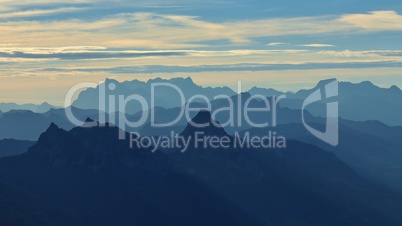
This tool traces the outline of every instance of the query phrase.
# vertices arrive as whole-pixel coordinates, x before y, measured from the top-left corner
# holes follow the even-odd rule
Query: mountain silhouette
[[[402,112],[400,108],[402,96],[400,89],[394,86],[387,89],[378,87],[368,82],[356,84],[345,82],[339,82],[339,113],[341,118],[358,122],[377,121],[393,126],[402,125],[400,121]],[[37,113],[25,110],[12,110],[0,115],[0,139],[37,140],[41,134],[51,122],[55,122],[62,128],[68,130],[75,126],[67,119],[64,108],[52,109],[44,113]],[[239,108],[242,113],[246,103],[251,96],[258,93],[256,88],[244,93],[236,94],[225,88],[205,88],[195,85],[191,79],[174,79],[170,80],[156,79],[145,82],[135,81],[119,83],[115,80],[107,79],[106,84],[116,84],[116,88],[113,94],[124,93],[128,95],[135,93],[143,94],[148,101],[150,97],[147,93],[150,89],[152,82],[171,82],[179,86],[189,86],[187,95],[206,94],[210,97],[214,95],[224,93],[229,94],[234,110],[233,118],[238,119]],[[294,94],[285,92],[286,98],[281,100],[277,109],[277,124],[302,123],[301,106],[306,97],[316,89],[333,80],[323,80],[313,89],[300,91]],[[156,105],[153,109],[155,113],[154,119],[161,124],[173,121],[180,113],[182,105],[174,103],[176,98],[162,90],[157,97],[166,101],[156,101]],[[241,127],[236,120],[234,126],[226,126],[232,116],[227,110],[215,115],[215,119],[224,125],[228,134],[252,128],[245,119],[244,114],[240,117]],[[326,107],[324,102],[317,102],[307,107],[305,114],[306,121],[310,123],[324,123],[326,115]],[[170,133],[170,128],[157,130],[151,129],[151,111],[147,109],[144,113],[148,116],[148,121],[140,128],[127,128],[128,131],[135,132],[139,131],[146,135],[165,135]],[[267,123],[272,127],[273,123],[272,117],[273,111],[271,105],[271,112],[248,112],[251,121],[258,124]],[[89,117],[99,121],[99,111],[92,109],[82,109],[70,107],[75,116],[82,121]],[[89,108],[96,102],[97,105],[98,89],[89,89],[81,94],[87,101],[82,102],[82,107]],[[142,113],[129,106],[125,117],[130,121],[135,122],[141,118]],[[226,107],[232,107],[226,99],[211,100],[212,111]],[[187,122],[186,117],[182,117],[172,128],[177,132],[182,128],[186,128]],[[263,108],[267,106],[262,100],[254,99],[248,103],[249,107]],[[192,106],[205,107],[203,103],[193,103]],[[169,107],[162,107],[157,104],[167,102]],[[197,112],[190,112],[190,117],[194,117]],[[273,103],[272,98],[268,98],[269,102]],[[134,100],[131,104],[136,105]]]
[[[66,115],[65,109],[52,109],[45,113],[36,113],[31,111],[25,110],[12,110],[3,114],[0,118],[0,139],[6,139],[29,140],[34,141],[38,140],[39,136],[46,130],[50,123],[54,122],[55,123],[62,128],[68,130],[72,129],[75,125],[71,122],[69,120]],[[76,118],[81,121],[85,121],[86,118],[90,117],[98,120],[99,114],[99,110],[85,110],[74,108],[70,108]]]
[[[266,88],[254,87],[247,92],[250,93],[252,95],[261,95],[267,97],[277,96],[277,97],[281,95],[285,94],[285,92],[278,91],[274,89],[270,88]]]
[[[213,120],[210,112],[206,110],[200,110],[196,116],[189,122],[187,126],[181,134],[182,136],[187,137],[194,137],[196,132],[202,133],[205,136],[216,136],[220,137],[224,136],[228,136],[223,127],[217,121]]]
[[[44,113],[54,108],[56,108],[57,107],[53,106],[46,102],[43,103],[39,105],[35,104],[25,104],[7,103],[0,103],[0,111],[7,112],[13,110],[28,110],[32,111],[36,113]]]
[[[376,121],[357,122],[348,120],[340,119],[339,126],[339,145],[335,147],[326,144],[308,132],[303,124],[299,123],[295,123],[278,125],[274,130],[279,134],[283,134],[286,138],[297,140],[316,145],[323,149],[333,153],[341,160],[361,175],[379,184],[381,184],[401,193],[402,193],[402,171],[400,165],[402,165],[402,153],[400,149],[402,142],[399,138],[402,133],[402,127],[390,127],[383,123]],[[253,128],[241,132],[242,134],[248,131],[251,136],[261,136],[266,135],[270,128]],[[325,124],[315,123],[310,126],[317,128],[325,128]]]
[[[337,99],[339,103],[339,114],[341,118],[356,121],[363,121],[374,120],[379,121],[391,126],[398,126],[402,125],[402,117],[399,116],[402,114],[402,92],[396,85],[389,88],[381,88],[368,81],[359,83],[343,82],[339,82],[339,95]],[[287,93],[287,98],[280,102],[281,107],[288,107],[292,109],[300,109],[304,100],[314,91],[321,88],[324,88],[325,84],[334,81],[334,79],[320,81],[314,89],[301,90],[294,94]],[[326,117],[325,97],[322,101],[313,104],[306,109],[315,116]]]
[[[8,216],[7,222],[17,222],[21,215],[27,216],[23,221],[35,223],[35,219],[41,214],[42,225],[94,225],[126,224],[155,225],[285,225],[303,224],[308,225],[380,225],[399,225],[402,200],[400,196],[386,189],[371,183],[361,177],[334,155],[315,146],[295,141],[289,141],[286,150],[210,150],[166,153],[158,151],[152,153],[149,148],[130,148],[130,139],[118,140],[118,134],[121,129],[109,124],[97,124],[92,127],[77,127],[67,131],[52,123],[40,137],[36,144],[22,155],[0,159],[0,189],[23,188],[18,194],[18,201],[10,204],[10,209],[21,208],[20,203],[26,203],[33,199],[34,207],[29,207]],[[206,131],[210,134],[218,136],[226,135],[223,129],[212,125],[204,127],[191,127],[185,129],[191,133]],[[199,112],[192,121],[200,123],[212,121],[210,113],[204,110]],[[57,211],[53,214],[42,214],[38,209],[47,213]],[[51,216],[60,216],[59,221]],[[88,118],[87,122],[94,122]],[[7,198],[0,195],[0,199]]]
[[[368,81],[359,83],[343,82],[339,82],[339,94],[340,116],[345,119],[357,121],[376,120],[392,126],[398,125],[402,125],[402,120],[400,116],[402,113],[402,92],[396,85],[389,88],[381,88]],[[228,87],[221,87],[215,88],[198,86],[193,82],[191,78],[175,78],[168,80],[157,78],[146,82],[142,82],[137,80],[121,82],[112,79],[108,79],[96,88],[90,88],[80,93],[78,99],[74,102],[73,106],[83,109],[98,109],[99,97],[99,88],[105,88],[107,95],[122,95],[126,97],[133,94],[137,94],[143,97],[149,103],[151,103],[151,88],[152,84],[163,83],[167,83],[178,87],[183,93],[186,101],[191,97],[195,95],[205,95],[209,100],[218,95],[234,96],[236,93]],[[322,88],[329,82],[335,81],[335,79],[327,79],[318,82],[316,86],[312,89],[300,90],[295,93],[287,92],[282,92],[269,88],[264,88],[254,87],[247,92],[252,95],[260,95],[268,97],[286,95],[286,98],[280,101],[280,106],[292,109],[300,110],[303,102],[307,96],[317,89]],[[159,86],[154,94],[155,105],[164,108],[173,108],[182,106],[184,104],[180,99],[179,93],[171,87]],[[305,109],[309,112],[316,116],[324,117],[326,114],[324,102],[318,102]],[[132,101],[127,104],[126,112],[132,114],[144,110],[140,104],[136,101]],[[109,106],[108,97],[105,101],[106,106]],[[109,87],[111,84],[114,89],[110,91]]]

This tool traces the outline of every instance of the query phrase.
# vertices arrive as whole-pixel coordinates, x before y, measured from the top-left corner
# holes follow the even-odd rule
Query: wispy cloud
[[[18,18],[31,17],[48,15],[55,14],[66,13],[71,12],[75,12],[85,10],[85,8],[73,7],[65,7],[61,8],[44,10],[29,10],[21,11],[9,12],[1,13],[0,16],[1,19],[7,19]]]
[[[324,47],[332,47],[335,45],[327,44],[305,44],[300,46],[309,47],[315,47],[319,48]]]
[[[338,57],[376,57],[380,56],[391,57],[401,57],[402,55],[402,51],[398,50],[374,50],[358,51],[344,50],[342,51],[321,51],[318,53],[323,54],[330,55]]]
[[[189,73],[212,72],[230,72],[253,71],[277,71],[290,70],[335,69],[381,68],[387,67],[389,68],[402,67],[402,62],[385,61],[383,62],[351,62],[315,63],[293,64],[238,64],[216,65],[205,65],[183,66],[152,65],[134,66],[116,67],[104,68],[106,67],[92,68],[44,68],[39,71],[64,73],[79,72],[91,73],[100,72],[106,72],[112,74],[131,74],[146,73],[150,74],[157,73],[164,73],[168,71],[171,73]]]
[[[100,59],[127,58],[149,57],[156,56],[181,56],[185,54],[178,52],[162,52],[144,53],[122,52],[76,52],[77,53],[71,52],[62,53],[42,54],[29,53],[19,52],[13,52],[11,53],[0,53],[0,57],[11,58],[17,58],[40,59],[67,59],[71,60],[92,59]]]
[[[60,46],[64,45],[75,46],[97,45],[109,47],[134,47],[154,49],[193,48],[205,47],[207,42],[219,40],[224,40],[235,45],[251,43],[252,38],[282,36],[327,34],[340,32],[353,34],[357,32],[375,32],[393,30],[402,32],[402,16],[392,11],[380,11],[367,14],[351,14],[338,17],[334,16],[287,18],[222,22],[210,22],[194,16],[172,15],[149,13],[132,13],[118,14],[101,18],[94,21],[86,21],[74,19],[55,21],[22,21],[0,22],[0,33],[2,33],[2,41],[6,43],[16,43],[22,46],[40,46],[42,42],[52,46]],[[374,21],[368,24],[364,21]]]
[[[78,60],[87,59],[91,60],[98,59],[128,58],[155,57],[184,56],[202,57],[245,56],[269,55],[285,53],[289,54],[305,52],[307,50],[295,50],[291,49],[279,50],[239,50],[217,51],[193,50],[169,50],[147,51],[123,50],[118,51],[114,50],[109,50],[105,47],[91,46],[74,46],[70,47],[42,48],[21,48],[17,47],[13,48],[8,47],[6,48],[0,48],[0,58],[11,58],[34,59],[59,59],[72,60],[76,59]]]
[[[62,98],[66,90],[76,82],[96,80],[106,77],[117,76],[127,79],[159,75],[174,76],[190,74],[208,83],[219,82],[224,85],[229,79],[247,79],[251,82],[272,82],[281,78],[283,83],[296,82],[312,74],[332,77],[336,74],[351,75],[366,78],[367,74],[385,74],[400,79],[400,70],[402,59],[398,36],[402,29],[402,15],[396,11],[380,11],[349,13],[342,14],[342,10],[307,11],[300,15],[306,16],[292,16],[281,4],[273,11],[261,13],[261,9],[274,7],[249,7],[241,1],[230,1],[229,7],[236,9],[246,7],[243,15],[228,13],[228,0],[155,0],[151,2],[135,0],[36,0],[0,0],[0,62],[2,68],[0,88],[10,94],[7,98],[23,98],[22,94],[31,86],[34,91],[44,87],[54,90],[43,92],[45,98],[56,92]],[[356,42],[361,34],[387,38],[384,43]],[[391,30],[397,37],[387,36]],[[375,44],[377,50],[369,50]],[[225,14],[216,12],[225,9]],[[396,42],[392,46],[387,40]],[[362,51],[347,50],[354,48]],[[352,47],[352,43],[359,44]]]
[[[284,45],[288,43],[278,42],[271,42],[273,43],[268,43],[267,46],[271,46]]]

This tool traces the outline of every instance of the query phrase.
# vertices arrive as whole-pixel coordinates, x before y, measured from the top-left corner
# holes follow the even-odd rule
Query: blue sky
[[[355,82],[369,80],[380,86],[402,85],[401,73],[402,63],[402,4],[397,1],[350,0],[332,1],[323,0],[305,1],[287,0],[283,1],[231,0],[206,1],[168,0],[145,3],[141,1],[82,1],[40,0],[35,2],[24,0],[18,2],[6,0],[0,4],[0,64],[3,69],[0,74],[1,102],[40,102],[47,101],[54,104],[61,104],[68,89],[77,83],[87,81],[100,81],[108,77],[120,80],[147,79],[157,77],[192,77],[194,81],[203,85],[236,87],[237,80],[242,80],[245,90],[255,85],[275,88],[285,91],[313,86],[319,79],[334,78]]]

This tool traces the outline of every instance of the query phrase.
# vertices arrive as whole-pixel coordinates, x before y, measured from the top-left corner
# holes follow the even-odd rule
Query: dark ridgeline
[[[315,146],[295,141],[288,141],[288,148],[284,150],[189,150],[184,153],[173,153],[151,152],[145,149],[129,149],[129,140],[122,141],[117,139],[119,129],[111,126],[84,128],[79,127],[66,131],[53,124],[40,137],[37,143],[24,155],[0,159],[0,207],[2,211],[0,218],[0,225],[401,225],[402,200],[400,196],[363,179],[334,155]],[[182,135],[189,135],[200,130],[211,135],[225,136],[226,132],[220,127],[212,126],[201,128],[188,125]],[[208,122],[213,120],[209,112],[201,111],[193,120],[197,122]]]
[[[150,150],[140,149],[130,149],[128,141],[118,141],[118,127],[109,127],[75,128],[68,132],[59,128],[55,124],[51,124],[47,131],[41,135],[37,143],[26,153],[17,157],[2,159],[0,165],[0,181],[4,182],[4,188],[18,195],[11,209],[6,208],[0,219],[1,224],[36,225],[192,225],[257,225],[261,223],[199,181],[180,171],[173,165],[165,154],[158,152],[152,154]]]
[[[3,139],[5,140],[0,140],[0,157],[11,156],[19,155],[26,152],[27,151],[29,147],[30,147],[36,142],[30,141],[19,140],[11,139]]]
[[[25,104],[7,103],[0,103],[0,114],[1,116],[1,112],[7,112],[13,110],[27,110],[38,113],[43,113],[47,112],[52,109],[57,107],[51,105],[46,102],[43,103],[39,105],[35,104]]]

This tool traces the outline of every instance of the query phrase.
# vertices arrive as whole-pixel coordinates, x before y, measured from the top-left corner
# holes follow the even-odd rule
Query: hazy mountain
[[[363,121],[366,119],[374,119],[389,124],[397,124],[401,114],[399,109],[401,105],[393,104],[393,99],[397,100],[401,92],[398,88],[394,86],[389,89],[379,88],[367,82],[356,84],[341,82],[339,85],[339,105],[340,116],[345,119],[351,119],[355,121]],[[55,122],[61,127],[65,129],[70,129],[74,126],[68,120],[65,115],[64,109],[52,109],[47,112],[42,114],[25,111],[10,111],[4,114],[0,115],[0,139],[9,138],[24,140],[36,140],[45,129],[50,122]],[[294,94],[286,93],[288,98],[284,99],[279,102],[280,107],[277,111],[277,124],[300,123],[302,118],[300,109],[304,98],[315,90],[302,90]],[[233,116],[236,125],[232,126],[226,125],[231,116],[228,111],[223,111],[215,115],[215,119],[223,124],[229,134],[239,131],[251,128],[249,124],[245,119],[243,110],[247,99],[251,97],[251,93],[243,93],[239,95],[232,95],[231,100],[235,110]],[[128,128],[128,131],[139,131],[146,135],[160,135],[170,133],[171,128],[177,132],[184,128],[187,122],[186,117],[182,117],[176,124],[168,128],[153,130],[150,126],[151,118],[148,110],[148,122],[140,128]],[[166,108],[158,106],[155,109],[156,114],[155,119],[158,123],[170,122],[175,119],[180,113],[180,107]],[[307,121],[317,123],[324,122],[324,118],[320,118],[326,116],[326,108],[323,103],[319,102],[307,107],[308,111],[319,117],[314,117],[308,113],[305,116]],[[273,110],[270,112],[253,112],[249,113],[250,118],[253,123],[268,123],[272,126]],[[107,84],[116,83],[117,87],[150,87],[151,82],[165,81],[166,80],[156,79],[146,83],[137,81],[129,82],[124,82],[120,84],[113,80],[107,80]],[[98,120],[99,111],[95,110],[84,110],[73,108],[74,115],[79,119],[83,120],[88,117]],[[212,111],[230,106],[228,100],[224,99],[219,99],[211,102],[212,107]],[[173,79],[168,81],[178,85],[191,87],[195,84],[189,79]],[[249,104],[250,107],[260,108],[265,107],[265,103],[258,99],[254,99]],[[128,121],[138,121],[142,112],[127,115]],[[316,88],[318,88],[331,81],[321,81]],[[205,107],[202,103],[193,103],[192,106]],[[197,112],[191,112],[189,117],[194,117]],[[384,101],[372,101],[381,98],[379,97],[383,96]],[[159,97],[170,97],[166,94],[160,94]],[[199,87],[200,92],[208,89]],[[239,109],[242,113],[241,117],[237,114]],[[237,126],[240,118],[241,126]],[[217,92],[221,89],[211,89]],[[196,90],[196,88],[191,88],[192,92]],[[208,91],[211,96],[213,91]],[[271,98],[269,103],[273,103]],[[119,124],[117,120],[114,124]]]
[[[285,212],[284,218],[288,219],[288,224],[293,225],[297,222],[302,225],[303,220],[294,221],[292,213],[302,214],[302,218],[314,219],[314,223],[331,219],[329,215],[312,217],[309,212],[299,211],[294,212],[290,210],[295,201],[301,209],[313,209],[324,214],[334,211],[329,210],[331,205],[343,205],[353,200],[356,209],[348,207],[337,207],[344,212],[337,212],[337,217],[324,224],[344,225],[343,220],[349,219],[347,224],[355,225],[378,224],[366,219],[353,222],[352,216],[346,217],[349,211],[362,210],[360,204],[366,207],[382,206],[376,209],[384,214],[396,214],[395,210],[401,208],[401,204],[389,203],[384,205],[379,203],[387,200],[388,190],[376,194],[382,200],[375,204],[372,192],[380,188],[362,179],[333,155],[312,146],[290,140],[286,149],[278,150],[251,149],[245,152],[226,150],[191,150],[178,157],[182,157],[182,164],[188,167],[188,172],[202,179],[212,187],[226,195],[231,194],[233,199],[244,205],[249,201],[250,210],[255,213],[260,212],[263,219],[278,219]],[[350,135],[344,131],[349,130],[342,125],[341,138],[345,145],[336,150],[344,150],[344,155],[351,151],[352,144],[344,140]],[[291,125],[283,125],[277,130],[279,134],[297,133],[298,127]],[[244,170],[241,179],[232,175],[233,170],[228,169],[229,158],[235,162],[233,167]],[[359,153],[362,159],[374,157],[369,153],[377,148],[377,156],[381,156],[381,145],[376,145],[367,153]],[[315,209],[313,200],[322,200],[326,200],[322,206],[326,211]],[[205,169],[201,167],[196,171],[193,167],[202,166],[204,162],[210,172],[210,176],[205,176]],[[262,196],[270,198],[270,202],[281,204],[272,206],[260,199]],[[270,216],[260,209],[271,209],[278,215]],[[305,198],[301,203],[297,202],[292,193]],[[207,119],[208,114],[202,114],[202,123],[208,122],[213,119]],[[247,182],[241,182],[246,178],[257,178],[257,183],[253,184],[252,180]],[[242,194],[248,194],[246,200],[239,201],[238,197]],[[205,129],[195,129],[192,125],[187,126],[193,131],[205,131]],[[220,129],[218,128],[208,134],[218,135]],[[316,189],[315,194],[319,194],[319,198],[308,193]],[[362,146],[362,151],[375,142]],[[371,210],[363,210],[362,212],[376,214]],[[268,185],[264,188],[264,181],[269,181]],[[282,205],[286,207],[281,210],[277,207]],[[292,188],[287,188],[286,183],[291,184]],[[237,193],[235,187],[243,190]],[[267,171],[263,171],[260,167],[269,169]],[[361,142],[356,142],[355,145],[360,146]],[[265,131],[261,136],[268,135]],[[344,194],[349,201],[344,200]],[[306,193],[300,194],[301,189]],[[315,224],[310,221],[307,225]],[[321,184],[321,179],[326,182]],[[360,138],[365,136],[361,133]],[[356,152],[351,155],[357,156]],[[368,192],[367,196],[362,194]],[[369,198],[364,201],[364,197]]]
[[[10,139],[3,139],[5,140],[0,140],[0,157],[8,156],[12,156],[17,155],[24,153],[28,150],[28,148],[32,146],[35,142],[31,141],[25,141]]]
[[[109,225],[113,224],[126,225],[136,224],[143,225],[262,225],[259,221],[251,218],[236,206],[195,179],[181,173],[172,167],[166,156],[159,152],[153,153],[145,149],[130,149],[128,141],[121,141],[117,139],[118,129],[114,127],[76,128],[68,132],[52,124],[33,147],[26,153],[17,157],[2,159],[0,166],[0,180],[11,186],[22,187],[32,196],[44,197],[52,203],[56,203],[63,209],[63,213],[68,216],[68,222],[61,218],[56,225]],[[27,206],[26,210],[37,218],[43,216],[33,208]],[[46,203],[41,207],[45,209],[51,209]],[[15,221],[22,216],[17,216],[11,220]],[[36,219],[27,217],[31,221]]]
[[[256,128],[248,130],[251,134],[260,136],[265,135],[270,131],[274,131],[285,136],[287,139],[294,139],[313,144],[333,153],[357,172],[365,177],[377,182],[378,184],[382,184],[402,193],[402,142],[400,138],[402,135],[402,127],[391,127],[379,122],[372,121],[360,122],[355,122],[347,120],[340,120],[339,137],[339,145],[335,147],[330,146],[315,137],[307,131],[304,125],[296,123],[288,124],[282,124],[275,128],[266,128],[260,129]],[[315,123],[310,126],[321,130],[326,125]]]
[[[51,105],[46,102],[43,103],[39,105],[33,104],[25,104],[7,103],[0,103],[0,111],[7,112],[13,110],[27,110],[38,113],[43,113],[48,111],[53,108],[57,108],[56,107]]]
[[[191,149],[184,153],[153,153],[146,149],[129,148],[129,140],[121,141],[117,139],[119,128],[111,127],[75,128],[69,131],[62,130],[53,123],[28,152],[19,156],[0,159],[0,179],[6,188],[23,188],[23,192],[17,193],[19,202],[4,202],[9,196],[0,195],[1,203],[9,203],[9,209],[20,208],[21,203],[32,203],[32,205],[23,205],[22,211],[7,215],[7,222],[17,222],[23,214],[25,225],[40,218],[42,225],[108,225],[112,224],[127,225],[137,224],[144,225],[294,225],[401,225],[400,213],[402,206],[402,198],[396,194],[373,184],[363,179],[331,153],[326,152],[315,146],[289,140],[287,149],[279,150],[252,150],[230,149],[225,150]],[[213,135],[226,135],[222,128],[208,127],[200,130],[189,125],[189,132],[206,131]],[[213,120],[206,111],[200,113],[192,120],[198,122],[209,122]],[[39,210],[54,210],[55,214],[45,214]],[[60,220],[48,217],[61,215]],[[30,202],[33,200],[46,200],[42,202]]]
[[[268,123],[268,127],[273,127],[274,118],[276,118],[276,124],[301,123],[302,121],[302,115],[300,110],[285,108],[287,107],[278,107],[275,111],[277,116],[274,116],[274,111],[272,105],[272,99],[269,97],[270,107],[271,111],[255,112],[249,112],[245,115],[244,110],[246,103],[251,96],[249,93],[241,93],[241,94],[230,96],[230,102],[226,99],[219,99],[211,102],[211,113],[225,108],[214,116],[214,120],[220,122],[227,132],[231,134],[253,127],[251,123],[260,124]],[[148,115],[148,123],[143,126],[138,132],[144,132],[144,135],[169,135],[172,129],[177,132],[181,132],[177,129],[184,129],[187,124],[187,121],[194,117],[195,117],[198,112],[194,111],[189,112],[190,119],[188,119],[184,114],[175,125],[165,128],[154,128],[150,125],[151,119],[151,111],[145,111],[144,114]],[[174,121],[180,114],[181,108],[179,107],[166,109],[164,108],[155,108],[154,111],[157,124],[164,124]],[[259,99],[252,99],[248,104],[248,108],[257,108],[261,109],[267,107],[266,103]],[[323,118],[314,117],[306,111],[305,116],[305,120],[308,122],[324,122]],[[138,121],[144,112],[140,112],[128,117],[129,121],[134,122]],[[208,107],[204,104],[200,103],[194,103],[190,108],[198,108],[200,109]],[[134,128],[127,128],[131,131],[138,131]],[[245,119],[249,117],[249,121]]]
[[[154,98],[155,102],[155,106],[166,108],[171,108],[181,106],[186,103],[181,101],[181,97],[178,91],[171,87],[167,87],[166,85],[160,86],[155,87],[154,97],[151,96],[152,84],[163,84],[167,83],[178,87],[183,94],[186,101],[193,96],[201,94],[211,99],[218,95],[228,95],[230,96],[235,94],[235,92],[229,88],[225,87],[217,88],[197,86],[190,77],[186,78],[174,78],[169,80],[161,79],[162,78],[151,79],[146,82],[144,82],[137,80],[121,82],[115,81],[117,80],[108,79],[96,88],[90,88],[81,92],[79,95],[77,100],[73,103],[73,106],[81,109],[99,109],[99,89],[105,89],[106,99],[105,97],[106,108],[106,112],[117,112],[120,109],[113,109],[110,111],[109,106],[109,96],[114,95],[117,104],[117,96],[122,94],[125,98],[130,95],[137,94],[144,98],[148,104],[148,108],[151,108],[151,99]],[[126,112],[133,114],[134,113],[143,110],[148,110],[142,108],[138,101],[132,101],[127,104]]]
[[[22,140],[36,140],[42,132],[46,130],[47,126],[49,125],[52,120],[51,118],[43,116],[42,114],[31,112],[33,111],[21,110],[13,110],[3,114],[3,117],[0,118],[0,138],[2,139],[6,138],[10,138]]]
[[[398,125],[402,125],[402,92],[396,85],[389,88],[383,88],[376,86],[370,82],[367,81],[356,84],[348,82],[339,82],[339,97],[337,98],[339,102],[339,114],[341,118],[357,121],[376,120],[392,126]],[[307,90],[301,90],[294,94],[287,93],[287,98],[279,103],[281,106],[293,109],[301,109],[303,103],[307,96],[317,89],[322,88],[328,83],[334,80],[325,80],[319,82],[315,88]],[[309,106],[306,110],[307,110],[314,115],[324,117],[326,116],[325,98],[323,98],[323,102],[318,102]]]
[[[266,88],[254,87],[248,91],[246,91],[252,95],[261,95],[266,97],[270,97],[275,96],[277,97],[286,93],[279,91],[278,91],[274,89],[270,88]]]
[[[402,125],[402,119],[400,116],[402,113],[402,92],[398,87],[394,86],[387,88],[381,88],[369,82],[363,82],[356,84],[348,82],[339,82],[339,106],[340,116],[343,118],[356,121],[377,120],[385,123],[389,125]],[[144,82],[136,80],[123,82],[119,82],[115,80],[108,79],[98,87],[85,90],[80,93],[78,99],[74,102],[73,106],[82,109],[98,109],[99,101],[99,88],[105,88],[105,100],[106,112],[118,112],[118,95],[122,95],[126,97],[133,94],[137,94],[144,98],[147,103],[147,108],[152,108],[151,103],[151,85],[158,83],[168,83],[179,87],[183,92],[186,102],[194,95],[203,95],[210,99],[218,95],[226,95],[231,96],[236,95],[234,91],[227,87],[214,88],[208,87],[205,88],[197,85],[189,78],[175,78],[168,80],[157,78]],[[252,95],[260,95],[270,97],[285,94],[287,98],[280,101],[280,106],[295,109],[301,109],[303,103],[306,98],[317,89],[322,88],[333,79],[320,81],[314,89],[301,90],[295,93],[277,91],[270,88],[264,88],[254,87],[247,92]],[[180,99],[178,91],[170,87],[160,86],[155,88],[154,107],[173,108],[185,105]],[[307,107],[306,110],[316,116],[325,117],[326,113],[325,102],[320,101]],[[142,107],[138,101],[129,101],[127,105],[126,112],[132,114],[142,110]],[[112,97],[116,103],[110,110],[109,97]],[[202,102],[201,98],[193,101]]]
[[[52,109],[45,113],[35,113],[31,111],[25,110],[12,110],[3,114],[0,118],[0,139],[6,139],[29,140],[34,141],[38,139],[41,133],[45,131],[50,123],[54,122],[58,124],[61,128],[69,130],[75,126],[67,117],[64,109]],[[98,120],[99,111],[95,110],[85,110],[74,108],[72,108],[73,115],[79,120],[84,122],[86,118],[90,117]]]

